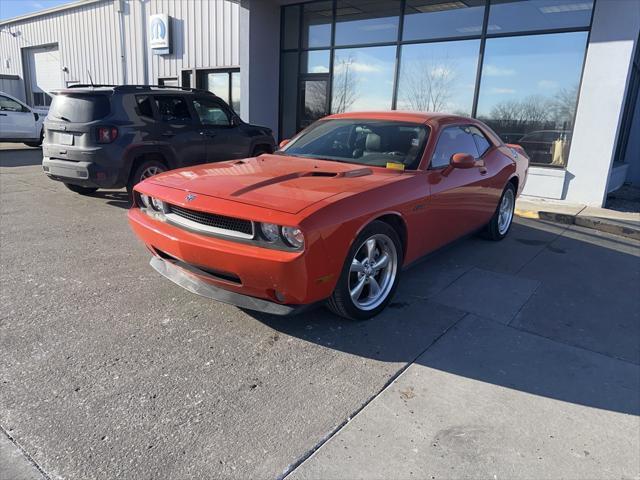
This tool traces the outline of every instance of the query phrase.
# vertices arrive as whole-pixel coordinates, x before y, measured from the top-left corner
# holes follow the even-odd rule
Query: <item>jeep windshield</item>
[[[429,129],[424,125],[415,123],[383,120],[349,119],[332,119],[318,121],[297,136],[277,153],[288,156],[303,157],[383,167],[390,163],[402,164],[407,169],[416,169],[428,138]]]

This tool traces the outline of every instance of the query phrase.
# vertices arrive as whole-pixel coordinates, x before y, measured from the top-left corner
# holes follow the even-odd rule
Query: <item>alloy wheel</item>
[[[498,231],[501,235],[505,235],[509,228],[513,217],[515,205],[515,198],[513,190],[509,188],[505,190],[505,191],[500,204],[498,216]]]
[[[358,247],[350,265],[348,287],[352,302],[358,309],[366,311],[374,309],[384,302],[393,287],[398,268],[398,256],[394,242],[386,234],[375,234],[368,238]]]

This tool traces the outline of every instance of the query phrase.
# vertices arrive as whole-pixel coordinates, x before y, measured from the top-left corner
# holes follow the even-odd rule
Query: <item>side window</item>
[[[189,123],[192,119],[186,102],[184,98],[179,96],[160,95],[155,97],[156,104],[162,121],[168,122]]]
[[[141,116],[150,118],[154,118],[153,110],[151,102],[151,97],[147,95],[140,95],[136,97],[136,101],[138,113]]]
[[[449,165],[451,157],[457,153],[465,153],[473,155],[475,159],[479,156],[475,141],[472,135],[466,131],[468,129],[457,126],[455,127],[447,127],[441,132],[431,161],[430,168],[440,168]]]
[[[9,98],[4,96],[0,96],[0,110],[4,111],[17,112],[23,112],[23,106],[17,102]]]
[[[491,143],[487,139],[485,135],[476,127],[471,126],[467,129],[472,135],[476,145],[478,152],[478,157],[480,157],[491,147]]]
[[[206,98],[197,98],[193,100],[194,109],[197,113],[200,120],[203,125],[220,126],[231,126],[231,121],[225,109],[216,101]]]

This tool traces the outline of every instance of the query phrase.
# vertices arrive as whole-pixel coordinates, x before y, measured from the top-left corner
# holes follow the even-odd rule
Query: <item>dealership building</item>
[[[508,143],[521,143],[533,158],[525,195],[602,206],[608,193],[626,182],[640,186],[640,48],[640,0],[310,0],[85,0],[0,22],[0,89],[35,106],[47,106],[51,100],[49,91],[79,83],[112,84],[157,84],[208,89],[223,98],[247,121],[271,127],[280,139],[289,137],[318,118],[333,112],[392,109],[447,112],[477,117],[491,126]]]

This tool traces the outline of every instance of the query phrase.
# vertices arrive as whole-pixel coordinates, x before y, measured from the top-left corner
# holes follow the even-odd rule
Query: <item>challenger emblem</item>
[[[191,193],[190,193],[186,195],[186,201],[190,202],[194,200],[196,197],[196,195]]]

